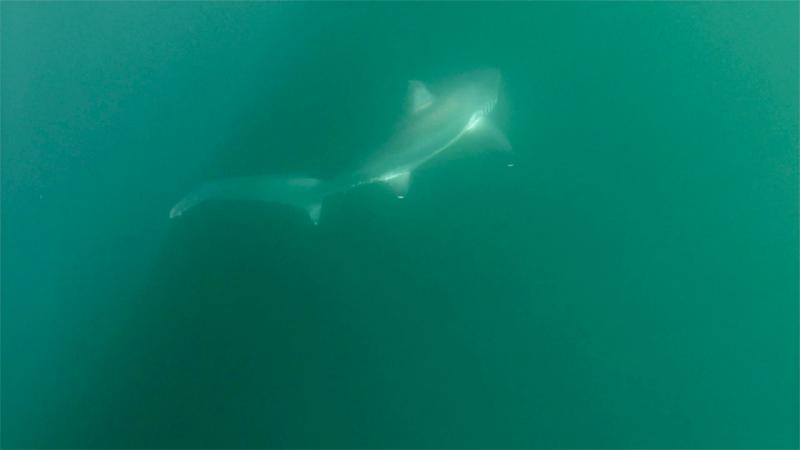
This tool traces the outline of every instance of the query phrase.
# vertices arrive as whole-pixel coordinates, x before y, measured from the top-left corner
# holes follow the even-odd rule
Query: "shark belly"
[[[409,174],[457,142],[464,134],[463,125],[455,124],[431,124],[427,127],[415,127],[399,134],[357,171],[362,184],[372,182],[386,181],[398,176]]]

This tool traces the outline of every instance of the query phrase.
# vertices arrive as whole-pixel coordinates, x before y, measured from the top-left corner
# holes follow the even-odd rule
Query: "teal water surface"
[[[171,2],[1,2],[0,7],[0,68],[2,128],[2,374],[0,446],[11,448],[798,448],[798,3],[792,2],[275,3]],[[331,198],[317,227],[293,209],[245,203],[210,203],[170,222],[169,208],[198,183],[218,177],[303,171],[327,177],[347,168],[384,142],[402,116],[407,80],[439,80],[484,66],[502,70],[505,88],[496,112],[518,158],[511,170],[497,154],[474,152],[431,165],[415,173],[408,197],[400,202],[379,185]]]

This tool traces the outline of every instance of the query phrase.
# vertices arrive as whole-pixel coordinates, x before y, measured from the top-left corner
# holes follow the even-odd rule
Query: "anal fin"
[[[310,205],[306,207],[309,217],[314,225],[318,225],[320,220],[322,205],[321,203],[316,203]]]

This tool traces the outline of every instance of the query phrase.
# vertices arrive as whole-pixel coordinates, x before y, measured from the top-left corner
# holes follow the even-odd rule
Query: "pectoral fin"
[[[503,132],[498,128],[491,121],[484,119],[476,129],[476,132],[482,140],[485,140],[487,146],[494,150],[509,152],[512,150],[512,146]]]
[[[391,176],[384,179],[383,181],[390,187],[397,197],[401,199],[405,197],[408,191],[409,186],[410,182],[410,172],[402,172]]]

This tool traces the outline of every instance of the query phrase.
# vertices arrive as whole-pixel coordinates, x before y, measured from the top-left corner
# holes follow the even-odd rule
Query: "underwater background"
[[[798,2],[265,3],[189,2],[1,2],[0,55],[2,162],[2,365],[0,445],[5,448],[269,448],[476,448],[798,448],[798,324]],[[327,201],[319,227],[295,210],[263,204],[209,203],[176,220],[167,219],[170,207],[197,184],[218,177],[272,173],[336,174],[382,144],[402,117],[408,79],[435,81],[487,66],[502,70],[504,86],[497,117],[516,151],[515,168],[492,152],[448,159],[415,172],[408,197],[400,202],[382,186],[365,187]]]

